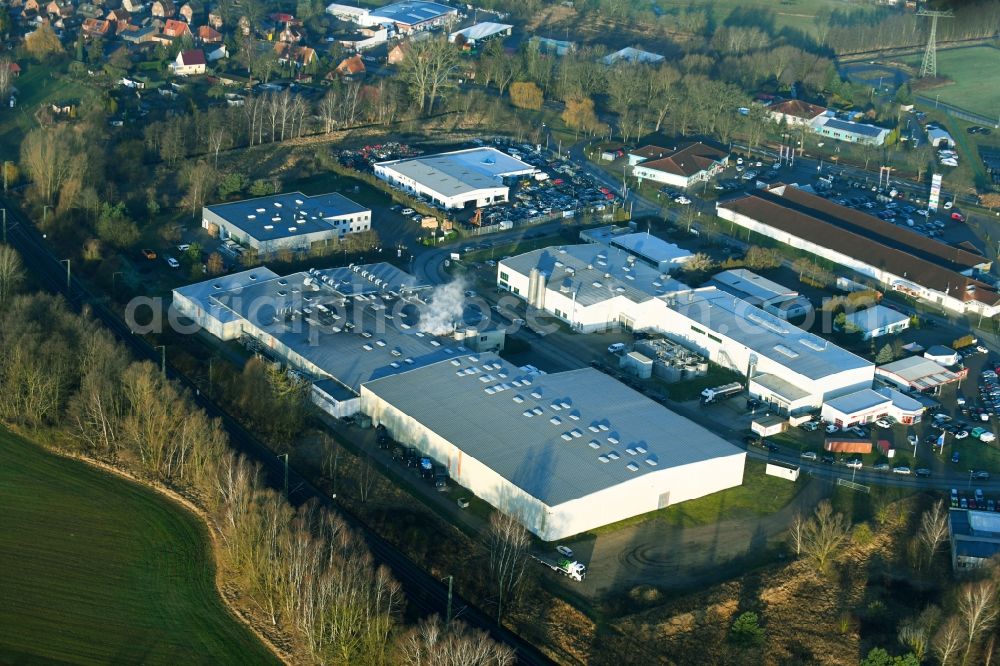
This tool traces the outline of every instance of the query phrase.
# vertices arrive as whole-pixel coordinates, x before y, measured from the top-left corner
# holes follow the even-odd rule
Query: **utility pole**
[[[276,457],[280,458],[284,458],[284,495],[287,499],[288,495],[289,463],[289,453],[285,453]]]
[[[165,379],[165,345],[159,345],[153,348],[158,349],[161,351],[161,374]]]
[[[43,208],[43,226],[44,226],[47,220],[47,210],[53,207],[50,205],[44,205]]]
[[[59,263],[66,263],[66,285],[67,293],[69,293],[71,286],[71,260],[69,259],[59,260]]]
[[[447,580],[448,584],[448,590],[446,612],[446,624],[449,624],[452,617],[453,586],[453,575],[449,575],[441,580]]]
[[[2,223],[3,243],[6,244],[7,242],[7,209],[4,207],[2,210]]]

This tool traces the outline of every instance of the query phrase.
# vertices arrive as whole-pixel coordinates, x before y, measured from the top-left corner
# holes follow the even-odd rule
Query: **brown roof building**
[[[182,21],[172,19],[168,19],[165,23],[162,31],[162,35],[167,38],[174,39],[187,35],[191,36],[191,32],[188,24]]]
[[[172,18],[176,13],[176,9],[172,0],[155,0],[152,4],[150,10],[151,16],[161,18]]]
[[[203,44],[208,44],[221,43],[223,40],[222,34],[210,26],[206,25],[198,27],[197,36],[198,41]]]
[[[846,267],[881,284],[915,298],[925,300],[955,312],[981,314],[988,317],[1000,313],[1000,297],[992,286],[971,276],[978,270],[988,270],[991,261],[979,254],[945,244],[866,214],[834,203],[789,185],[779,184],[717,205],[718,216],[761,234]]]
[[[650,180],[684,188],[709,179],[723,169],[729,160],[727,152],[700,142],[684,144],[672,151],[651,146],[640,149],[644,154],[657,155],[659,150],[666,151],[662,157],[641,161],[633,167],[633,176],[640,179]],[[630,163],[633,158],[630,152]]]
[[[812,104],[796,99],[791,99],[773,103],[768,107],[768,111],[773,119],[779,123],[783,120],[789,125],[808,125],[815,119],[826,114],[827,108]]]
[[[355,79],[364,76],[366,72],[366,68],[360,56],[356,55],[345,59],[336,67],[336,73],[340,76],[347,79]]]

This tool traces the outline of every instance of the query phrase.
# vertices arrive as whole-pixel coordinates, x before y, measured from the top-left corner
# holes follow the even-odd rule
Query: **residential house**
[[[225,58],[229,57],[228,49],[225,44],[220,44],[213,49],[206,52],[207,62],[212,63]]]
[[[221,15],[218,11],[214,11],[214,10],[209,12],[207,20],[209,26],[217,30],[221,29],[223,26],[223,20]]]
[[[177,13],[174,3],[170,0],[154,0],[151,6],[150,14],[154,17],[168,19],[173,18]]]
[[[210,26],[205,25],[199,27],[197,33],[197,42],[201,44],[214,44],[221,43],[223,40],[222,34]]]
[[[288,43],[279,42],[274,45],[274,50],[277,55],[279,63],[283,65],[293,64],[297,68],[305,67],[311,64],[316,58],[315,50],[310,47],[287,44]]]
[[[131,14],[143,13],[145,10],[145,6],[141,0],[122,0],[122,8]]]
[[[828,110],[824,107],[795,99],[777,101],[768,106],[767,110],[772,119],[778,123],[784,122],[789,126],[806,126],[827,114]]]
[[[93,3],[87,2],[79,5],[76,14],[84,19],[91,18],[101,18],[103,11]]]
[[[45,13],[53,19],[65,19],[74,15],[76,10],[72,3],[67,0],[51,0],[46,6]]]
[[[192,23],[194,14],[194,9],[190,3],[184,3],[178,11],[179,17],[188,23]]]
[[[42,5],[39,0],[25,0],[21,15],[26,17],[39,14],[41,11]]]
[[[113,34],[111,22],[104,19],[86,18],[82,26],[82,31],[85,36],[90,37],[106,37]]]
[[[151,25],[139,26],[128,24],[121,32],[121,37],[123,41],[133,44],[140,44],[156,42],[165,39],[167,44],[171,43],[171,40],[163,38],[156,27]]]
[[[387,65],[397,65],[404,61],[408,52],[410,49],[410,42],[404,42],[397,43],[389,52],[387,58]]]
[[[634,177],[683,188],[708,180],[723,169],[728,162],[728,153],[700,142],[693,142],[683,144],[663,158],[644,161],[631,168]]]
[[[354,80],[362,78],[366,73],[366,67],[360,56],[356,55],[345,59],[336,67],[336,73],[342,78],[348,80]]]
[[[109,10],[105,15],[105,19],[116,24],[126,24],[130,21],[131,15],[125,10],[120,8],[118,9]]]
[[[17,63],[13,62],[8,62],[8,69],[11,75],[11,76],[15,78],[20,76],[21,71],[21,67]]]
[[[176,75],[185,76],[203,74],[206,72],[206,60],[204,52],[200,49],[191,49],[179,52],[171,68]]]
[[[302,32],[298,29],[289,24],[286,24],[283,30],[278,35],[278,41],[293,44],[298,44],[303,38]]]
[[[251,28],[249,19],[244,15],[238,19],[238,25],[240,33],[244,36],[249,36],[251,33]]]
[[[187,23],[178,20],[168,19],[164,25],[162,32],[163,36],[172,40],[186,36],[191,37],[192,35],[190,28]]]

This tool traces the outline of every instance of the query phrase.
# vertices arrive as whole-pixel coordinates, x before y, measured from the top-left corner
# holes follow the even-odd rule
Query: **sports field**
[[[767,10],[775,13],[775,27],[779,30],[785,27],[797,29],[809,34],[814,34],[816,29],[815,16],[820,10],[839,11],[853,11],[862,10],[867,6],[860,4],[845,5],[844,0],[658,0],[654,3],[666,12],[685,9],[690,6],[711,5],[715,20],[721,23],[735,8],[752,14],[756,10]]]
[[[213,564],[204,529],[199,519],[147,489],[72,460],[62,459],[0,428],[0,664],[54,663],[69,664],[189,664],[193,663],[272,664],[278,661],[223,605],[213,583]]]
[[[1000,49],[986,46],[963,48],[937,51],[937,67],[939,75],[952,79],[953,83],[921,91],[923,95],[932,99],[939,94],[942,102],[992,118],[997,118],[1000,112]],[[919,69],[923,56],[913,56],[905,62]]]

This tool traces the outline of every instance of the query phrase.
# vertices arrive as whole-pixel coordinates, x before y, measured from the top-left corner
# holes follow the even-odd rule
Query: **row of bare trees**
[[[166,379],[153,363],[132,361],[122,347],[88,313],[74,314],[58,296],[16,293],[25,273],[14,250],[0,244],[0,313],[5,323],[0,329],[0,386],[0,421],[29,429],[44,428],[76,451],[125,467],[140,477],[165,483],[199,499],[219,537],[221,570],[250,604],[249,611],[291,639],[296,662],[342,664],[513,664],[513,653],[481,633],[431,620],[410,630],[402,624],[403,593],[387,568],[376,566],[363,542],[338,515],[311,503],[294,510],[280,494],[265,485],[259,467],[233,451],[219,422],[208,418],[182,387]]]

